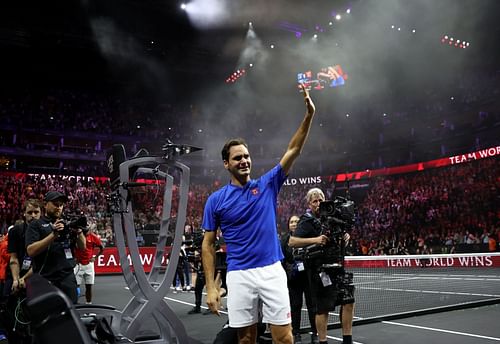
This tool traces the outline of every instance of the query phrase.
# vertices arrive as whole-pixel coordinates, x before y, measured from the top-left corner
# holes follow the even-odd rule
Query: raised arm
[[[295,160],[300,154],[308,135],[314,115],[315,111],[315,107],[310,97],[308,92],[302,83],[300,86],[303,92],[305,104],[306,104],[306,112],[301,124],[293,136],[289,143],[286,151],[280,161],[280,164],[287,175]]]

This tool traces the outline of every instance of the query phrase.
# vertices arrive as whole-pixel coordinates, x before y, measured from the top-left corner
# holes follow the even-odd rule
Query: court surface
[[[400,343],[404,344],[441,343],[491,343],[500,342],[500,304],[450,311],[434,314],[430,314],[355,326],[353,330],[355,343]],[[212,314],[205,315],[201,314],[188,315],[187,313],[194,305],[194,292],[180,292],[174,293],[172,289],[166,297],[166,302],[174,311],[183,323],[193,343],[211,343],[227,320],[227,315],[223,309],[220,317]],[[94,305],[98,304],[111,305],[121,310],[132,297],[121,274],[112,276],[96,276],[96,283],[94,287]],[[363,303],[370,303],[377,304],[381,298],[380,292],[377,288],[366,288],[370,293],[363,292],[357,296],[358,309],[363,310]],[[329,343],[341,343],[340,329],[329,330]],[[145,334],[155,332],[154,326],[148,320],[141,329]],[[444,287],[444,292],[448,292],[450,284],[444,283],[438,283]],[[309,335],[303,334],[303,343],[309,343]],[[396,296],[401,293],[396,290],[392,295]],[[80,297],[80,302],[83,303],[84,299]],[[364,307],[371,310],[375,307]],[[440,296],[447,297],[445,293]],[[398,302],[399,297],[393,301]],[[480,280],[477,285],[482,285]],[[203,303],[201,308],[206,308]],[[483,291],[477,294],[485,294]],[[496,293],[500,293],[500,288]]]

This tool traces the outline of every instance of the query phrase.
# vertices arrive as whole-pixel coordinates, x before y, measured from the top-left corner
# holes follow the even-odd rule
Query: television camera
[[[328,240],[327,244],[323,246],[314,244],[306,247],[295,249],[293,250],[294,259],[303,261],[313,269],[322,274],[327,272],[336,288],[338,292],[337,300],[339,304],[348,304],[354,302],[354,293],[353,274],[344,270],[344,263],[346,242],[345,236],[355,223],[356,217],[356,208],[355,204],[352,200],[342,197],[336,197],[335,199],[321,202],[319,208],[319,220],[315,219],[316,224],[320,230],[320,234],[327,236]]]
[[[325,235],[328,239],[328,244],[323,246],[315,244],[300,248],[294,249],[293,254],[295,260],[307,261],[313,259],[320,261],[323,267],[342,267],[345,254],[345,242],[344,238],[346,233],[351,229],[355,221],[356,217],[355,213],[356,209],[355,203],[351,200],[338,196],[333,200],[329,200],[321,202],[319,208],[319,220],[315,220],[317,225],[321,227],[320,235]]]

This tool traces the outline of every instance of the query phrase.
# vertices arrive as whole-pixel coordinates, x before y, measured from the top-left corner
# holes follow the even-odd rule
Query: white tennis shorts
[[[258,322],[260,306],[262,309],[262,322],[277,325],[285,325],[291,323],[291,314],[286,274],[280,262],[277,262],[268,266],[244,270],[231,271],[227,273],[226,279],[228,290],[227,304],[229,319],[229,324],[231,327],[238,328],[249,326]]]
[[[94,265],[91,261],[91,263],[84,265],[80,264],[76,264],[74,268],[74,272],[78,286],[81,285],[81,284],[83,280],[84,284],[89,284],[93,285],[94,283],[95,274],[94,269]]]

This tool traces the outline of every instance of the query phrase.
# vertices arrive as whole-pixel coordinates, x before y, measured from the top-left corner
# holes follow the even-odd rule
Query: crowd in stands
[[[356,193],[358,212],[357,221],[351,233],[350,254],[362,255],[413,254],[439,253],[464,251],[464,245],[479,245],[468,250],[495,250],[500,239],[500,161],[497,156],[476,161],[400,175],[386,176],[366,180],[366,189]],[[52,176],[0,173],[0,224],[2,233],[20,217],[22,205],[27,198],[42,199],[47,190],[58,190],[68,195],[67,215],[85,213],[90,224],[94,226],[106,245],[113,245],[113,226],[108,208],[109,182],[96,182],[91,178],[69,178],[62,176]],[[147,230],[158,230],[161,217],[163,194],[163,185],[135,188],[132,195],[135,222],[138,235]],[[314,185],[283,185],[278,204],[278,232],[285,232],[287,220],[292,214],[303,214],[307,208],[304,196],[309,188],[316,186],[324,189],[327,199],[332,199],[337,195],[343,196],[327,178],[322,178],[322,182]],[[199,230],[203,214],[203,207],[208,196],[225,181],[216,180],[208,184],[191,183],[189,194],[186,227],[191,231]],[[174,187],[171,216],[175,224],[178,197],[178,190]]]
[[[359,207],[359,221],[353,233],[354,239],[358,241],[361,253],[371,255],[397,253],[431,253],[454,252],[460,244],[489,244],[490,239],[498,241],[500,234],[500,165],[498,159],[486,159],[480,161],[400,176],[383,177],[376,179],[369,193]]]

